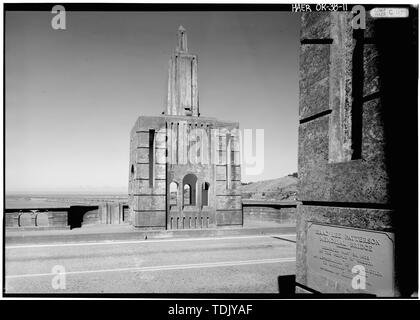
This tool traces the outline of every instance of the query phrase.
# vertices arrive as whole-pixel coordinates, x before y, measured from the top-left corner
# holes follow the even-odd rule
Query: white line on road
[[[195,264],[171,265],[140,267],[110,269],[76,271],[65,272],[66,275],[75,274],[103,273],[108,272],[114,272],[130,271],[145,272],[156,271],[177,270],[187,269],[208,268],[220,267],[235,266],[248,265],[265,264],[269,264],[285,262],[294,262],[296,261],[295,257],[290,257],[288,258],[267,259],[253,260],[235,261],[215,262]],[[12,275],[6,276],[6,279],[19,278],[39,277],[46,276],[56,276],[56,273],[41,273],[37,274],[30,274]]]
[[[84,246],[111,245],[130,244],[143,244],[154,243],[171,242],[200,241],[223,240],[247,239],[264,238],[269,238],[274,236],[279,237],[296,236],[296,234],[268,234],[266,235],[245,236],[229,237],[213,237],[191,238],[167,239],[146,240],[126,241],[114,241],[90,242],[65,243],[30,245],[6,246],[5,249],[20,249],[33,248],[56,247],[61,247]]]

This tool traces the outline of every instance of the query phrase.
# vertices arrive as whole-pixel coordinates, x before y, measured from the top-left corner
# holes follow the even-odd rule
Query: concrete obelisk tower
[[[241,181],[239,122],[222,121],[212,117],[200,116],[198,98],[197,73],[197,56],[188,52],[186,31],[181,25],[177,32],[177,46],[170,56],[168,78],[168,96],[165,114],[157,116],[139,116],[132,129],[130,136],[129,199],[131,224],[137,228],[152,229],[200,229],[233,226],[241,227],[243,223],[242,205],[240,189]]]

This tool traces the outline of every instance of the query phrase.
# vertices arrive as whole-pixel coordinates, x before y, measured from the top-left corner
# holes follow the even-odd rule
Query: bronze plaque
[[[307,285],[313,289],[325,293],[363,293],[374,294],[378,296],[394,296],[394,237],[393,233],[374,231],[354,228],[340,227],[308,222],[307,239],[307,253],[306,257],[307,269]]]

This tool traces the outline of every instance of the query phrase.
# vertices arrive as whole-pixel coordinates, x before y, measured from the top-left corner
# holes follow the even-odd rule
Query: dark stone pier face
[[[366,29],[352,29],[352,12],[318,13],[302,13],[301,34],[298,173],[299,179],[297,230],[297,263],[296,272],[297,292],[346,293],[359,293],[380,296],[408,296],[417,290],[417,129],[417,32],[415,25],[417,11],[410,7],[410,17],[401,19],[372,19],[366,11]]]
[[[168,94],[166,110],[161,116],[140,116],[131,131],[130,142],[129,187],[129,205],[132,225],[139,228],[162,229],[194,229],[230,226],[242,226],[243,222],[241,197],[239,189],[241,183],[239,123],[200,116],[198,96],[197,73],[197,56],[188,52],[186,30],[181,26],[178,31],[178,46],[171,56],[169,63]]]

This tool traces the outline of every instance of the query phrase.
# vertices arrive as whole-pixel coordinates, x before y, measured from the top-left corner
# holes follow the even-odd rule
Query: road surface
[[[295,234],[276,234],[274,235],[255,235],[196,238],[184,238],[88,242],[54,243],[30,243],[6,244],[6,293],[48,293],[52,294],[69,293],[279,293],[278,276],[295,274]]]

